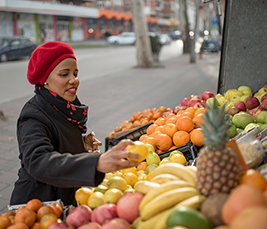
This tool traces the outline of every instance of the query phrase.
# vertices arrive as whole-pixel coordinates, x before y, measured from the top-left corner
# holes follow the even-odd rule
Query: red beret
[[[30,59],[28,66],[28,70],[27,75],[28,81],[32,84],[39,84],[44,85],[44,83],[51,72],[61,61],[67,58],[73,58],[76,60],[73,49],[72,50],[71,46],[65,43],[57,41],[49,41],[40,46],[34,50]]]

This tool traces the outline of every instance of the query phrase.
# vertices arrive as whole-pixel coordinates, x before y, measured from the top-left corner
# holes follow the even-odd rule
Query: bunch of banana
[[[157,182],[145,181],[138,181],[134,186],[134,188],[135,192],[139,192],[145,194],[146,194],[152,190],[153,190],[160,187],[160,184],[156,183]]]

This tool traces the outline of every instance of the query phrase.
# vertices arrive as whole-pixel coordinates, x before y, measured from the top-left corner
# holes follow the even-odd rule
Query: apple
[[[267,88],[267,84],[266,84],[261,88]]]
[[[198,100],[202,100],[200,99],[202,98],[196,95],[191,95],[189,98],[190,101]]]
[[[238,89],[238,91],[242,91],[244,95],[252,96],[252,91],[250,87],[246,86],[240,86]]]
[[[219,97],[218,99],[215,97],[217,99],[219,106],[222,106],[228,102],[228,100],[224,97]]]
[[[245,104],[246,108],[250,110],[260,105],[260,104],[259,100],[255,97],[250,97],[252,96],[248,97],[247,97],[244,102],[245,102]]]
[[[229,100],[230,100],[235,96],[240,96],[244,95],[242,91],[238,91],[237,89],[229,89],[226,93],[225,97]]]
[[[99,206],[92,211],[91,220],[93,222],[95,222],[101,225],[105,223],[105,222],[118,217],[117,212],[117,205],[113,204],[104,204]]]
[[[229,102],[226,103],[225,108],[225,109],[226,114],[228,110],[233,106],[234,106],[235,103],[229,101]]]
[[[212,92],[208,91],[204,91],[206,92],[203,92],[202,97],[202,99],[206,101],[207,99],[215,96]]]
[[[235,103],[239,101],[240,101],[241,96],[236,96],[232,97],[232,99],[230,101]]]
[[[265,94],[267,93],[267,88],[261,88],[258,92],[260,95]]]
[[[251,96],[252,95],[248,95],[244,94],[244,95],[240,97],[240,101],[243,101],[243,103],[246,98]]]
[[[102,229],[101,225],[95,222],[91,222],[84,224],[81,226],[76,229]]]
[[[255,118],[250,114],[246,112],[242,112],[242,111],[238,113],[233,116],[232,121],[234,125],[238,128],[242,128],[243,129],[250,123],[255,123]]]
[[[237,102],[233,105],[239,109],[239,111],[246,111],[246,107],[244,102],[243,101],[239,101]]]
[[[267,111],[261,111],[257,114],[256,118],[256,122],[259,123],[264,123],[265,117],[267,117]]]
[[[257,107],[252,109],[248,111],[253,117],[256,117],[259,112],[262,111],[261,106],[259,106]]]
[[[261,106],[262,111],[263,110],[267,110],[267,99],[266,99],[262,101]]]
[[[261,101],[260,99],[261,102],[267,98],[267,92],[265,95],[264,93],[261,97]]]
[[[205,108],[206,107],[205,103],[202,102],[198,102],[194,104],[193,108],[196,110],[198,110],[200,108]]]
[[[83,224],[91,221],[92,214],[92,210],[89,206],[85,205],[81,205],[77,207],[67,215],[66,219],[66,223],[75,227],[76,228],[82,226]]]
[[[183,106],[180,105],[176,106],[175,109],[174,107],[172,112],[175,114],[177,114],[180,110],[184,110],[188,107],[187,106]]]
[[[116,219],[113,219],[107,222],[102,225],[102,229],[132,229],[132,226],[124,219],[118,218],[114,218]]]
[[[229,115],[233,116],[238,113],[239,113],[239,109],[237,107],[233,106],[229,108],[227,112],[227,114],[231,114]]]
[[[195,100],[189,101],[189,107],[193,107],[196,103],[201,102],[201,99],[197,100]]]
[[[183,106],[188,106],[189,100],[189,98],[183,98],[180,105]]]
[[[217,99],[221,98],[225,96],[219,93],[218,92],[215,96],[216,99],[219,100]]]

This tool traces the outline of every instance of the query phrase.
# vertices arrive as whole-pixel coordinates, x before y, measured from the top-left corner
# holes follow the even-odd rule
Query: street
[[[136,59],[136,50],[135,46],[109,46],[109,47],[85,49],[74,49],[75,53],[78,59],[79,75],[80,80],[83,81],[99,77],[105,76],[108,74],[115,73],[127,69],[135,67],[137,62]],[[7,102],[33,94],[34,86],[30,85],[26,77],[27,72],[28,58],[20,60],[0,63],[1,76],[0,93],[0,104]],[[160,60],[162,61],[182,54],[182,42],[179,40],[171,43],[171,45],[167,45],[162,48],[160,55]]]

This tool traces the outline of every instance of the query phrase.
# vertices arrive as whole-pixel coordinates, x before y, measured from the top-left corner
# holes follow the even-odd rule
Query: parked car
[[[23,37],[0,37],[0,62],[3,62],[11,60],[19,59],[25,57],[30,57],[32,53],[37,47],[37,45],[32,39]]]
[[[222,40],[220,37],[213,38],[211,37],[207,37],[209,38],[204,38],[204,39],[201,46],[201,49],[202,53],[204,51],[213,52],[217,52],[221,50]]]
[[[116,35],[110,36],[107,38],[107,42],[110,44],[119,45],[134,45],[136,40],[136,37],[134,32],[124,32],[120,34],[115,36]]]
[[[159,37],[160,43],[163,45],[167,45],[171,43],[172,39],[168,34],[160,34]]]
[[[182,38],[182,33],[180,31],[176,30],[177,31],[171,31],[167,33],[172,39],[173,40],[183,39]]]

